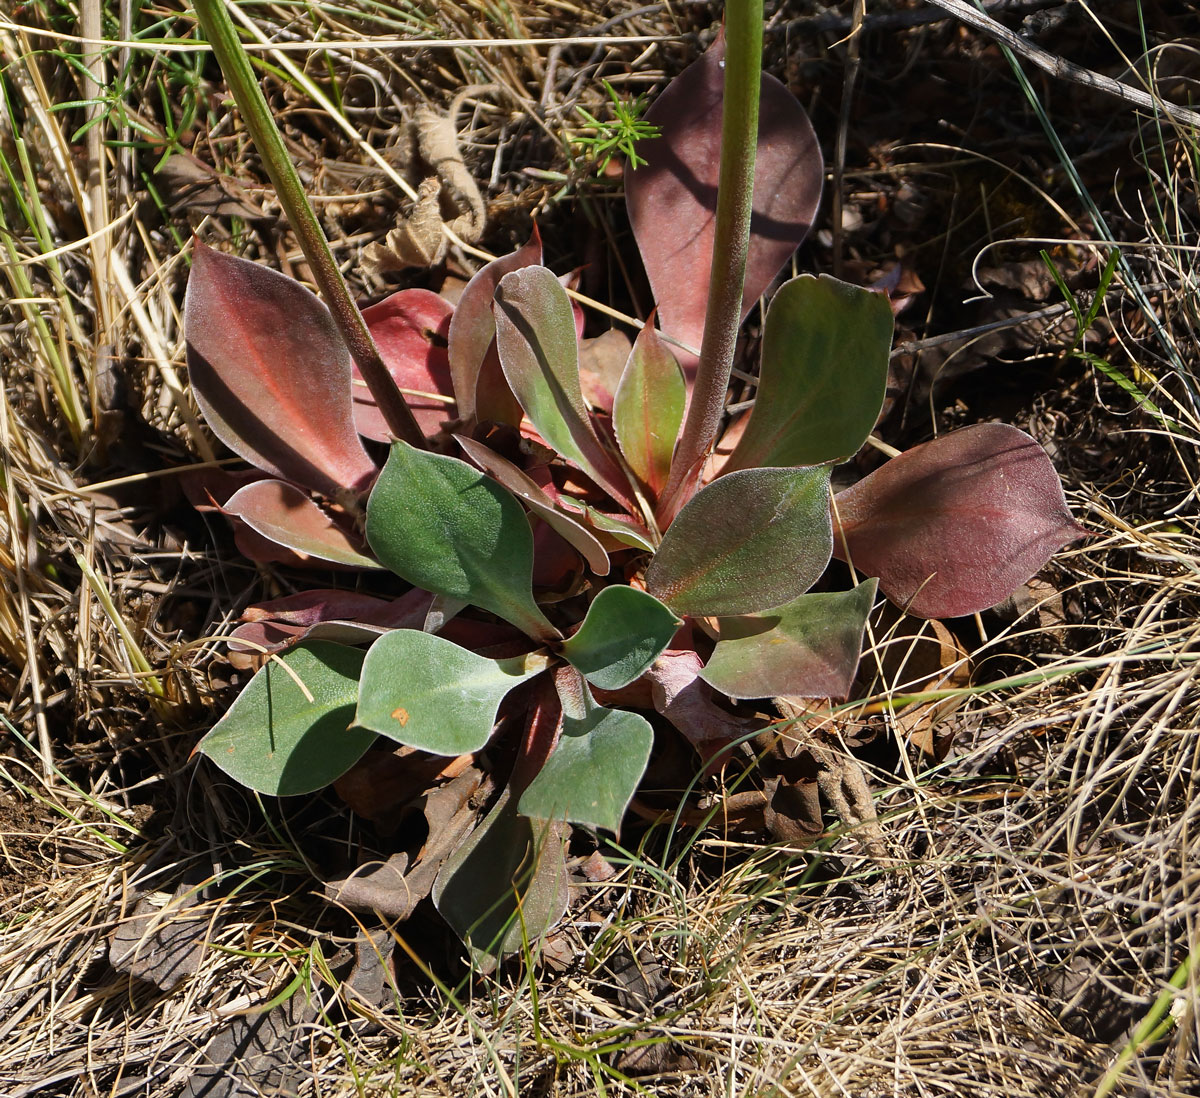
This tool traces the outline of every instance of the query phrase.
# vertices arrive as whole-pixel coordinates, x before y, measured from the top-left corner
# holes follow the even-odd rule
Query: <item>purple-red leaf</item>
[[[502,405],[504,380],[494,353],[495,327],[492,304],[495,290],[504,275],[527,266],[540,264],[542,260],[541,240],[535,225],[531,240],[518,250],[488,263],[473,276],[460,297],[449,328],[448,362],[459,416],[467,423],[483,418],[511,423],[509,418],[486,414],[476,404],[484,396],[493,404]],[[520,423],[518,410],[515,426]]]
[[[186,294],[185,317],[190,381],[201,410],[214,433],[233,451],[271,475],[332,495],[340,489],[364,490],[377,472],[357,435],[352,412],[350,355],[324,303],[297,282],[269,268],[212,250],[197,241]]]
[[[447,340],[453,309],[447,301],[428,290],[416,288],[402,290],[363,310],[363,316],[385,363],[425,436],[437,435],[442,422],[456,417],[447,352]],[[356,366],[353,372],[354,421],[359,434],[378,441],[390,442],[393,436]]]
[[[867,575],[879,577],[881,591],[916,617],[939,618],[971,614],[999,603],[1045,565],[1054,552],[1087,533],[1071,518],[1059,478],[1045,452],[1030,436],[1010,425],[990,423],[963,428],[899,455],[835,498],[835,514],[841,530],[833,537],[837,553]]]
[[[638,143],[638,150],[648,163],[624,174],[630,220],[657,304],[663,332],[698,350],[705,320],[713,245],[724,83],[724,39],[720,36],[710,49],[671,83],[646,114],[646,120],[660,128],[662,137]],[[818,207],[823,177],[823,162],[814,132],[804,110],[785,86],[769,75],[762,76],[759,132],[751,229],[743,301],[743,318],[808,232]],[[697,359],[677,349],[683,367],[690,378]]]
[[[611,568],[607,553],[595,536],[582,524],[559,509],[549,494],[522,470],[485,445],[465,436],[455,435],[456,440],[467,454],[481,469],[523,501],[530,509],[584,557],[593,573],[599,576],[606,576]]]
[[[261,536],[300,555],[352,567],[379,568],[379,564],[364,552],[364,547],[303,492],[291,484],[277,480],[263,480],[242,488],[227,501],[222,509],[224,513],[238,517]]]

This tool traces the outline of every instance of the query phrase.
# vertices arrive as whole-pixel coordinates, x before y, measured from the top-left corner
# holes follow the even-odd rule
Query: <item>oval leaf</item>
[[[862,446],[879,416],[885,393],[894,317],[887,297],[823,275],[818,278],[805,275],[785,283],[772,299],[765,321],[759,381],[754,406],[726,470],[767,466],[816,465],[853,456]]]
[[[624,813],[648,764],[654,733],[647,720],[636,714],[589,704],[584,719],[564,718],[563,729],[554,751],[519,799],[519,812],[539,820],[564,821],[618,833]]]
[[[325,304],[296,281],[259,264],[220,253],[196,241],[185,301],[185,322],[189,376],[199,406],[214,434],[234,452],[272,475],[327,494],[343,489],[362,490],[376,473],[374,464],[365,452],[354,425],[351,392],[351,357]]]
[[[675,445],[683,419],[686,400],[686,384],[677,360],[655,331],[652,317],[639,333],[627,361],[613,400],[613,427],[621,449],[631,469],[656,496],[666,484]]]
[[[694,616],[748,614],[785,604],[807,590],[823,571],[831,556],[832,530],[829,515],[829,467],[742,470],[726,475],[705,487],[687,503],[669,527],[645,574],[647,590],[677,613]]]
[[[503,955],[520,950],[525,942],[536,943],[565,913],[569,894],[562,829],[552,823],[536,822],[518,814],[511,787],[506,787],[491,812],[444,864],[433,887],[432,898],[440,914],[466,944],[479,971],[492,971]]]
[[[435,293],[424,289],[414,288],[399,291],[363,311],[363,316],[384,362],[404,397],[423,433],[428,436],[437,435],[444,421],[455,419],[457,414],[452,394],[446,343],[454,307]],[[362,436],[389,443],[393,437],[356,365],[353,371],[353,409],[356,428]]]
[[[369,650],[363,664],[355,723],[402,744],[450,757],[480,750],[490,737],[499,705],[507,693],[548,666],[549,658],[538,653],[499,661],[485,658],[440,637],[420,630],[395,630],[379,638]]]
[[[314,792],[340,777],[363,755],[375,740],[374,733],[350,727],[358,694],[358,681],[364,658],[363,651],[324,641],[309,641],[268,662],[244,688],[225,715],[200,742],[197,749],[238,782],[265,795],[285,796]]]
[[[521,469],[481,443],[462,435],[454,435],[456,440],[472,460],[482,469],[525,502],[532,512],[544,521],[580,553],[596,576],[606,576],[611,568],[608,555],[601,543],[580,523],[558,509],[549,494]]]
[[[596,435],[583,398],[579,374],[578,344],[570,301],[558,279],[545,267],[530,267],[504,276],[497,289],[495,300],[497,347],[505,377],[535,429],[552,449],[578,466],[625,507],[633,507],[628,490],[623,483],[623,475]]]
[[[531,241],[509,255],[492,260],[475,274],[464,289],[455,308],[448,335],[448,362],[459,415],[468,425],[477,419],[477,391],[481,383],[481,373],[490,348],[493,348],[496,332],[493,310],[493,297],[500,280],[508,273],[542,261],[541,241],[535,224]],[[497,399],[494,389],[497,379],[489,374],[486,384],[493,401]],[[489,413],[482,418],[496,418]]]
[[[592,602],[578,631],[561,645],[561,655],[586,677],[597,689],[618,691],[640,677],[666,648],[682,622],[665,606],[654,597],[633,587],[615,585],[603,589]]]
[[[720,618],[719,640],[700,677],[730,698],[738,699],[789,696],[845,698],[849,694],[860,658],[865,625],[875,600],[876,582],[872,578],[849,591],[805,594],[788,604],[761,615]]]
[[[979,612],[1003,600],[1045,565],[1054,552],[1087,533],[1071,518],[1058,476],[1045,452],[1029,435],[1007,424],[989,423],[962,428],[897,456],[835,498],[840,530],[836,548],[860,571],[878,577],[884,594],[914,615],[929,618],[953,617]]]
[[[235,493],[222,508],[223,512],[238,517],[263,537],[304,556],[352,567],[379,568],[379,564],[363,552],[363,546],[297,487],[282,481],[266,480],[248,485]]]
[[[714,233],[724,81],[724,39],[722,35],[700,59],[679,75],[649,109],[645,119],[660,128],[662,136],[638,143],[638,152],[648,163],[635,169],[627,166],[624,179],[629,217],[658,308],[663,333],[699,349],[706,312]],[[823,179],[823,163],[815,133],[804,111],[786,87],[769,75],[763,74],[751,228],[743,300],[743,318],[807,234],[818,208]],[[697,358],[682,351],[679,357],[690,380]]]
[[[386,464],[368,500],[366,534],[369,545],[383,565],[421,589],[487,609],[535,638],[550,639],[560,636],[538,608],[532,596],[533,541],[526,515],[518,502],[496,482],[461,460],[417,450],[401,441],[394,443]]]

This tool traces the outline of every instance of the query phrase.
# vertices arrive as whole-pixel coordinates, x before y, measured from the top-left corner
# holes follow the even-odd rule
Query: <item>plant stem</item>
[[[246,127],[260,155],[292,229],[296,235],[318,287],[392,435],[424,450],[425,438],[386,367],[329,249],[328,243],[307,198],[241,42],[230,19],[223,0],[194,0],[193,6],[204,33],[211,46]]]
[[[682,434],[658,514],[664,525],[678,510],[715,438],[722,417],[740,323],[749,238],[758,129],[763,31],[763,0],[729,0],[726,6],[726,46],[721,148],[712,263],[707,310],[695,383]]]

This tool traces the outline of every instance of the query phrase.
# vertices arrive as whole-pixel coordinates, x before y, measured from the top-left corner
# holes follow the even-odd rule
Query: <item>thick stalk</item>
[[[659,519],[665,524],[679,510],[714,440],[722,417],[740,323],[752,204],[758,129],[763,31],[763,0],[729,0],[726,6],[726,46],[721,148],[712,264],[706,317],[695,383],[685,423],[659,509]]]
[[[248,130],[308,263],[316,283],[392,435],[422,449],[426,448],[425,438],[386,367],[329,249],[328,243],[307,198],[244,49],[222,0],[194,0],[194,9]]]

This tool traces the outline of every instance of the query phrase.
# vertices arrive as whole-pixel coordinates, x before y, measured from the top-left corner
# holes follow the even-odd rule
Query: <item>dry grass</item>
[[[138,48],[107,51],[89,78],[74,61],[81,25],[124,39],[120,13],[83,0],[81,16],[35,4],[0,7],[0,149],[9,180],[0,186],[0,492],[0,691],[7,700],[0,797],[0,1094],[176,1096],[213,1033],[288,988],[318,988],[322,1005],[299,1044],[304,1094],[739,1095],[1181,1095],[1200,1089],[1200,854],[1197,464],[1196,146],[1193,139],[1040,83],[1069,145],[1108,116],[1098,144],[1137,165],[1133,185],[1116,191],[1093,158],[1077,157],[1098,202],[1089,210],[1038,126],[986,40],[938,25],[866,40],[876,70],[914,93],[901,149],[850,133],[842,226],[817,234],[801,261],[865,277],[903,246],[928,283],[926,336],[997,318],[956,312],[975,254],[1026,260],[1050,237],[1057,265],[1084,285],[1097,240],[1127,242],[1094,337],[1086,345],[1104,364],[1051,363],[1075,336],[1061,321],[918,352],[917,371],[950,373],[973,353],[1008,356],[1016,381],[984,371],[985,384],[910,408],[909,431],[930,418],[1010,417],[1050,446],[1091,540],[1056,560],[1021,617],[987,619],[975,680],[1012,685],[966,696],[950,716],[954,747],[942,764],[880,753],[873,778],[893,864],[869,860],[835,829],[814,850],[794,851],[711,829],[630,828],[616,881],[587,889],[557,941],[564,969],[514,964],[490,980],[466,980],[442,932],[425,913],[401,927],[395,992],[383,1007],[365,1007],[337,983],[355,924],[315,896],[312,866],[359,835],[337,802],[266,806],[189,762],[190,749],[230,690],[216,639],[250,600],[286,592],[298,577],[250,566],[180,498],[178,468],[213,456],[186,390],[179,313],[189,228],[303,276],[237,124],[191,52],[192,22],[173,1],[141,8]],[[484,3],[241,8],[277,44],[270,90],[338,253],[350,265],[403,209],[393,150],[412,104],[487,83],[458,114],[465,158],[487,187],[493,251],[522,236],[535,209],[561,267],[581,233],[618,246],[597,264],[597,283],[623,284],[613,196],[564,154],[575,103],[602,112],[601,74],[636,92],[685,64],[712,15],[706,5],[656,6]],[[142,894],[167,894],[190,886],[208,945],[197,973],[167,993],[111,967],[108,940]],[[846,58],[829,15],[804,6],[772,16],[768,55],[803,89],[832,147]],[[977,104],[996,94],[1010,120],[948,146],[958,108],[922,100],[943,61]],[[230,193],[173,194],[155,164],[174,148],[216,167]],[[454,42],[591,32],[607,36],[675,35],[666,41],[479,49]],[[1150,51],[1164,91],[1184,102],[1193,53],[1182,47]],[[631,993],[613,960],[632,953],[657,974],[655,1002]],[[312,104],[301,75],[342,105],[355,139]],[[1128,4],[1112,17],[1126,31],[1169,10]],[[318,37],[356,46],[321,55],[290,48]],[[444,42],[410,53],[377,45],[402,37]],[[262,221],[228,216],[232,200],[259,207]],[[642,1046],[657,1072],[634,1073]]]

